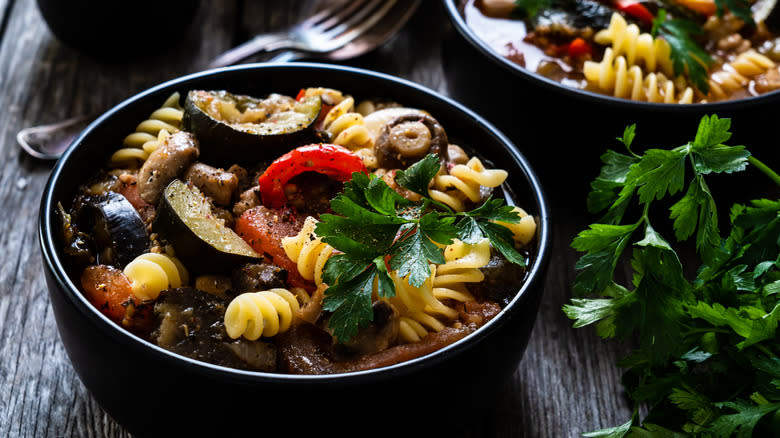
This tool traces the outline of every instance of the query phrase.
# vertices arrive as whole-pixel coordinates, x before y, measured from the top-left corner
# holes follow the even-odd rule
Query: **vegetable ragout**
[[[459,3],[467,26],[499,55],[532,72],[570,87],[629,100],[662,103],[703,103],[747,98],[777,90],[780,85],[780,8],[774,0],[486,0],[464,0]]]
[[[129,135],[104,166],[83,183],[68,209],[59,206],[63,246],[71,273],[88,301],[113,322],[140,337],[180,355],[223,366],[265,372],[301,374],[332,374],[383,367],[426,355],[467,336],[494,318],[522,287],[532,254],[537,222],[501,188],[508,175],[450,141],[444,127],[427,111],[381,100],[355,101],[353,97],[330,88],[303,88],[295,97],[276,93],[261,97],[237,95],[224,90],[188,90],[183,103],[177,91]]]

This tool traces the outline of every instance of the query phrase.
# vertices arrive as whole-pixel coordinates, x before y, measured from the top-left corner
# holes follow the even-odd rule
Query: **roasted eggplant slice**
[[[161,347],[184,356],[218,365],[241,369],[271,372],[276,371],[276,347],[271,343],[263,341],[251,341],[241,338],[234,340],[229,337],[224,327],[224,315],[228,302],[218,297],[193,288],[176,288],[163,291],[155,302],[154,312],[160,325],[151,334],[151,340]]]
[[[192,90],[188,93],[184,106],[183,129],[193,133],[201,144],[201,159],[207,163],[223,166],[235,163],[248,164],[271,160],[298,145],[316,141],[315,123],[323,106],[320,96],[314,96],[298,101],[288,97],[274,94],[262,99],[244,95],[236,95],[223,91]]]
[[[261,261],[261,255],[257,253],[239,236],[216,217],[211,204],[195,186],[176,179],[169,184],[165,190],[157,210],[157,214],[152,225],[153,230],[174,247],[177,256],[188,268],[200,274],[213,273],[227,273],[244,263]]]
[[[77,203],[75,216],[79,229],[92,236],[96,252],[96,264],[111,265],[121,269],[140,254],[147,252],[150,246],[150,240],[145,223],[131,203],[122,195],[112,191],[99,195],[83,197]]]

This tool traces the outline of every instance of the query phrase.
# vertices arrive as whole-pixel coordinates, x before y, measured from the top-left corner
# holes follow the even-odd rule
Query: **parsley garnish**
[[[513,15],[521,17],[533,18],[541,11],[551,7],[557,0],[515,0],[515,10],[513,11]]]
[[[714,3],[715,3],[718,17],[722,17],[727,10],[731,12],[735,16],[741,18],[746,23],[752,26],[756,26],[752,15],[750,2],[747,0],[715,0]]]
[[[512,231],[494,221],[517,223],[521,217],[501,200],[491,198],[473,211],[456,213],[429,197],[428,186],[441,167],[438,156],[431,154],[403,171],[397,171],[396,181],[399,185],[420,195],[422,200],[415,202],[401,196],[378,177],[355,172],[345,185],[344,190],[331,201],[331,208],[335,214],[323,214],[315,232],[326,242],[341,252],[328,260],[323,270],[323,281],[329,285],[323,301],[323,309],[332,313],[329,325],[338,342],[347,341],[373,319],[372,298],[374,291],[381,297],[395,297],[395,287],[388,270],[396,271],[401,278],[408,278],[409,284],[419,287],[432,275],[430,264],[441,264],[445,262],[441,245],[451,244],[456,237],[466,243],[475,243],[487,237],[494,248],[512,263],[525,266],[527,260],[514,248]]]
[[[562,309],[577,327],[593,324],[602,338],[635,339],[638,347],[618,364],[627,369],[622,382],[635,403],[634,416],[622,425],[585,434],[590,437],[667,436],[715,437],[765,435],[780,428],[780,297],[780,200],[761,199],[731,207],[729,232],[721,238],[715,199],[704,179],[709,175],[740,172],[753,163],[780,187],[780,176],[752,156],[743,146],[726,146],[731,136],[730,121],[713,115],[703,117],[693,140],[673,149],[650,149],[639,155],[632,150],[636,126],[629,126],[620,139],[629,154],[610,151],[601,156],[604,166],[593,184],[587,203],[592,213],[602,213],[602,218],[572,240],[572,247],[584,253],[575,265],[579,272],[574,285],[574,297]],[[671,204],[667,213],[677,242],[693,239],[695,256],[679,257],[669,240],[653,225],[664,217],[654,207],[661,202]],[[620,284],[615,277],[615,269],[626,255],[633,273],[627,284]],[[650,408],[643,422],[639,417],[639,403]],[[638,213],[638,219],[628,219],[629,211]],[[696,271],[683,269],[690,262]],[[690,281],[684,272],[695,272]]]
[[[653,27],[651,33],[655,39],[659,34],[671,45],[671,56],[675,77],[687,73],[692,83],[704,94],[708,93],[709,86],[707,69],[714,61],[706,51],[695,41],[694,36],[704,33],[702,28],[694,23],[684,19],[666,20],[666,11],[662,9],[653,21]]]

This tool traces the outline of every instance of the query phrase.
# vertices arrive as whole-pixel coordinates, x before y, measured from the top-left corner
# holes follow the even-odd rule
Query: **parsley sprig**
[[[730,11],[735,16],[741,19],[750,26],[756,26],[752,15],[751,6],[751,2],[747,0],[714,0],[716,7],[718,17],[722,17],[726,11]]]
[[[468,212],[455,212],[430,197],[428,191],[429,183],[439,171],[441,164],[438,156],[430,154],[405,170],[396,172],[396,181],[399,185],[420,195],[421,200],[414,202],[400,195],[381,178],[356,172],[344,186],[344,190],[331,201],[332,214],[322,215],[315,231],[322,240],[341,252],[329,258],[323,270],[323,281],[329,285],[323,301],[323,309],[332,313],[329,325],[338,342],[346,342],[373,319],[372,298],[374,291],[381,298],[395,297],[395,287],[388,270],[395,271],[400,278],[407,278],[410,285],[420,287],[432,274],[430,264],[445,264],[442,246],[451,244],[455,238],[471,245],[487,237],[492,246],[511,262],[522,266],[526,266],[526,259],[514,248],[512,231],[497,222],[518,223],[520,216],[501,199],[488,198],[480,207]]]
[[[584,253],[576,264],[575,297],[562,309],[578,328],[594,323],[601,338],[635,339],[638,347],[618,364],[627,369],[622,382],[635,403],[634,416],[623,425],[586,434],[590,437],[649,437],[686,436],[703,437],[766,436],[770,430],[780,430],[780,333],[777,329],[780,318],[780,200],[758,199],[746,205],[736,204],[730,209],[730,227],[725,237],[720,236],[717,207],[705,176],[743,171],[750,164],[754,164],[780,186],[780,177],[741,146],[725,145],[731,136],[729,119],[703,116],[693,141],[672,149],[650,149],[639,155],[632,150],[636,126],[628,126],[620,139],[629,154],[610,151],[602,155],[603,169],[592,184],[587,206],[592,213],[602,213],[601,219],[577,235],[571,247]],[[660,202],[669,202],[668,216],[677,241],[694,240],[696,257],[681,258],[657,228],[660,213],[655,206]],[[615,270],[629,250],[632,275],[628,285],[615,280]],[[649,405],[649,414],[640,422],[638,404]],[[692,263],[695,271],[685,270],[683,264]],[[696,272],[692,281],[686,278],[685,272]],[[639,215],[633,220],[626,217],[635,212]]]
[[[697,43],[694,37],[703,33],[703,29],[693,22],[685,19],[667,19],[665,10],[661,9],[654,20],[651,33],[654,38],[661,36],[668,42],[671,48],[670,56],[672,61],[675,76],[687,74],[693,84],[704,94],[709,93],[708,67],[715,62],[710,55]]]
[[[515,0],[514,2],[515,6],[514,15],[521,18],[532,18],[542,11],[552,6],[556,3],[556,0]]]

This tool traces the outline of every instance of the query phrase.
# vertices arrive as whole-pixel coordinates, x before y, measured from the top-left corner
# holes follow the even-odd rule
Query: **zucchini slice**
[[[269,161],[297,146],[316,141],[317,136],[314,126],[322,108],[322,100],[318,95],[297,101],[285,96],[271,95],[264,100],[244,95],[236,95],[223,91],[192,90],[188,93],[184,104],[183,129],[194,134],[200,143],[202,161],[224,167],[234,163],[243,164],[253,164],[264,161]]]
[[[211,273],[226,273],[246,262],[257,263],[262,257],[247,244],[242,238],[215,216],[211,204],[195,186],[176,179],[166,187],[151,228],[174,247],[176,256],[188,268],[200,274]]]

